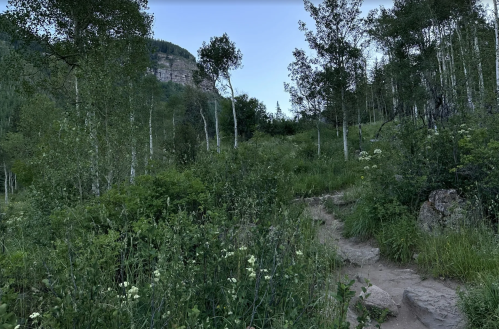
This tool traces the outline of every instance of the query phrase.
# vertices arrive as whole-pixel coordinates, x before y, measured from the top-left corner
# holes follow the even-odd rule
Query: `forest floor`
[[[366,287],[365,279],[368,279],[371,284],[377,286],[389,294],[398,309],[397,317],[388,316],[385,322],[381,323],[381,328],[387,329],[398,328],[412,329],[435,328],[464,328],[464,322],[461,315],[456,306],[457,299],[456,290],[460,287],[458,283],[441,278],[433,279],[418,273],[416,264],[403,265],[386,260],[379,257],[379,250],[375,245],[375,241],[360,241],[355,238],[344,238],[342,233],[343,223],[327,212],[323,204],[309,204],[308,209],[312,218],[323,223],[320,227],[318,234],[319,242],[332,246],[344,262],[341,268],[335,275],[335,280],[345,280],[345,276],[349,276],[347,281],[356,280],[351,288],[357,293],[351,301],[348,319],[353,329],[358,324],[355,312],[355,305],[362,287]],[[368,328],[374,328],[377,322],[373,320]],[[341,194],[335,194],[335,200],[341,197]]]

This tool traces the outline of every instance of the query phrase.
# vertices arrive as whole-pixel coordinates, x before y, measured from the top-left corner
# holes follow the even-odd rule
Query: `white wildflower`
[[[135,296],[132,298],[137,299],[141,296],[137,295],[133,295]]]
[[[253,256],[255,255],[250,255],[252,256],[248,259],[248,263],[249,263],[253,266],[256,260],[257,259]]]
[[[267,280],[271,279],[271,276],[269,275],[267,275],[263,277],[265,278],[263,279]]]
[[[159,278],[161,276],[159,270],[155,270],[153,273],[155,277]]]
[[[234,278],[228,278],[228,281],[234,283],[236,283],[238,281]]]
[[[365,166],[364,169],[364,170],[368,170],[371,168],[369,166]]]
[[[40,317],[40,313],[36,312],[32,313],[29,317],[32,319],[35,319],[39,317]]]
[[[377,167],[377,165],[373,165],[372,168],[372,169],[376,169]]]
[[[247,250],[247,247],[246,246],[242,246],[238,249],[241,251]]]
[[[373,153],[376,154],[381,154],[382,153],[381,149],[375,149]]]
[[[119,287],[127,287],[128,286],[128,282],[127,281],[123,281],[125,282],[119,284]]]
[[[303,255],[303,252],[301,250],[297,250],[299,251],[296,251],[296,255]]]

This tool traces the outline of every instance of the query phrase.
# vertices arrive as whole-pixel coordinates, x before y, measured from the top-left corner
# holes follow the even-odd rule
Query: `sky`
[[[256,98],[265,104],[269,112],[275,113],[277,101],[284,113],[290,115],[291,106],[288,95],[284,90],[283,82],[290,82],[287,67],[294,60],[292,53],[295,48],[308,49],[303,32],[298,30],[298,21],[303,20],[308,26],[313,27],[313,23],[309,15],[304,9],[303,0],[149,0],[149,12],[154,15],[153,37],[171,42],[185,48],[197,58],[197,51],[204,41],[208,43],[211,37],[220,36],[226,32],[243,54],[243,68],[232,72],[232,82],[237,95],[245,93]],[[392,0],[365,0],[361,9],[364,16],[372,9],[378,8],[382,5],[387,8],[391,8]],[[7,0],[0,0],[0,11],[6,8]],[[493,0],[485,0],[488,4]],[[313,0],[314,4],[321,1]]]

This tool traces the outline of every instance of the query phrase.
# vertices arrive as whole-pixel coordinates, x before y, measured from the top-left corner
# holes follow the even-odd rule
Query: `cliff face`
[[[170,81],[185,85],[195,86],[192,72],[197,69],[196,62],[191,59],[171,54],[166,54],[160,52],[156,54],[156,59],[157,63],[156,68],[152,69],[153,72],[159,81],[166,82]],[[200,88],[204,91],[214,92],[213,87],[213,83],[205,79],[200,85]]]

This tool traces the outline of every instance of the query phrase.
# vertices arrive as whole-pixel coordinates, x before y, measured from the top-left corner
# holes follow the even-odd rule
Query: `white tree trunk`
[[[205,117],[202,110],[201,105],[199,109],[204,125],[204,127],[206,142],[206,148],[208,152],[210,148],[209,145],[209,137],[208,133],[207,124]]]
[[[217,105],[217,101],[215,98],[215,120],[216,130],[217,148],[217,153],[220,153],[221,150],[219,149],[221,148],[220,141],[219,129],[218,112]]]
[[[465,56],[464,50],[462,44],[462,40],[461,33],[456,23],[456,30],[458,37],[459,41],[459,45],[462,58],[465,81],[467,95],[467,99],[468,105],[471,110],[474,110],[474,105],[472,97],[472,93],[469,80],[469,76],[466,65]]]
[[[129,85],[130,87],[129,103],[130,117],[130,121],[131,143],[131,152],[130,175],[130,183],[133,184],[136,176],[136,164],[137,164],[136,145],[135,130],[134,128],[135,122],[133,105],[132,100],[132,84],[131,81]]]
[[[231,91],[231,97],[233,114],[234,122],[234,148],[237,149],[238,145],[238,138],[237,119],[236,115],[235,104],[234,93],[230,78],[230,76],[228,79],[229,87]]]
[[[494,6],[494,12],[495,40],[495,49],[496,79],[496,97],[497,105],[499,105],[499,25],[498,27],[499,21],[499,16],[498,11],[497,0],[493,0]]]
[[[316,123],[317,133],[317,153],[320,158],[321,150],[321,140],[320,131],[320,127],[319,122],[320,124],[320,118],[319,118]]]
[[[153,161],[152,160],[153,156],[153,136],[152,121],[152,117],[154,102],[154,98],[155,97],[151,96],[151,105],[149,113],[149,160]]]
[[[5,196],[4,194],[5,200],[5,205],[7,205],[9,201],[8,194],[8,175],[6,165],[4,161],[4,190]]]
[[[347,139],[348,131],[348,123],[347,118],[348,120],[347,114],[344,97],[344,91],[342,88],[341,93],[341,99],[343,115],[343,137],[344,157],[346,162],[348,159],[348,143]]]
[[[476,27],[474,27],[474,44],[475,48],[476,56],[478,60],[478,69],[479,81],[480,101],[480,102],[483,107],[485,94],[484,89],[484,80],[482,68],[482,64],[479,45],[478,40],[476,29]]]

